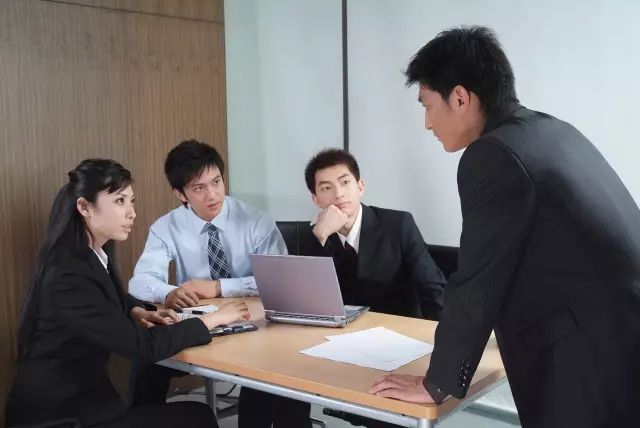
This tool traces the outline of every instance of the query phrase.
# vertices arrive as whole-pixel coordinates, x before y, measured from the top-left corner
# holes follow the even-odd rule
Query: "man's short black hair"
[[[305,169],[305,178],[306,184],[310,192],[315,195],[316,194],[315,185],[315,173],[319,170],[338,165],[345,165],[358,182],[360,179],[360,172],[358,164],[355,158],[345,150],[332,148],[324,150],[315,155],[308,163]]]
[[[177,190],[184,194],[184,190],[187,184],[194,179],[199,177],[208,168],[217,168],[224,177],[224,161],[216,149],[205,143],[192,139],[183,141],[173,148],[168,154],[165,163],[165,174],[172,189]]]
[[[450,29],[442,32],[418,51],[412,58],[405,73],[407,86],[419,83],[439,93],[446,101],[455,85],[460,85],[477,95],[485,114],[489,114],[510,102],[518,102],[515,90],[515,78],[510,64],[493,31],[486,27],[473,26]]]

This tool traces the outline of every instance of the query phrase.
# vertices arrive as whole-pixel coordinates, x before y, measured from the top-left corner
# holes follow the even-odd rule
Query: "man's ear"
[[[464,86],[460,85],[456,85],[452,90],[449,98],[451,107],[455,109],[466,109],[469,107],[471,99],[471,92],[467,90]]]
[[[83,197],[79,197],[76,202],[76,207],[78,211],[82,216],[86,218],[90,217],[91,214],[89,208],[89,202]]]
[[[173,192],[176,197],[184,204],[188,203],[188,200],[182,191],[177,189],[174,189]]]

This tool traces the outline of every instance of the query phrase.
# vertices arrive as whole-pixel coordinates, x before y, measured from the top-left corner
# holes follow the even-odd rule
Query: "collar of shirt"
[[[189,217],[197,232],[201,233],[205,232],[205,227],[207,223],[211,223],[219,229],[223,231],[225,230],[228,222],[230,207],[229,209],[230,202],[229,198],[225,197],[220,213],[209,222],[206,221],[201,218],[192,210],[190,206],[186,208],[189,212]]]
[[[357,217],[348,235],[345,236],[338,232],[338,235],[343,245],[344,245],[345,241],[349,243],[354,249],[358,254],[359,250],[359,245],[360,233],[362,221],[362,205],[360,205]]]
[[[108,272],[107,264],[108,266],[108,257],[105,251],[101,248],[99,248],[96,252],[96,250],[92,248],[93,251],[99,259],[101,263]]]

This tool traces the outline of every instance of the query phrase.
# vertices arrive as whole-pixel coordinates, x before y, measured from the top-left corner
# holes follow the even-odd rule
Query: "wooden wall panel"
[[[46,0],[56,2],[77,4],[90,6],[128,11],[162,15],[217,22],[223,22],[223,1],[213,0]]]
[[[131,169],[136,180],[137,210],[136,228],[127,242],[117,245],[118,263],[124,281],[128,279],[145,243],[148,228],[155,219],[177,205],[163,175],[163,161],[169,149],[181,140],[192,137],[204,140],[218,148],[226,160],[226,130],[224,28],[220,23],[142,13],[134,13],[41,0],[1,0],[0,5],[0,269],[3,275],[0,291],[0,401],[2,410],[13,375],[17,319],[36,252],[41,241],[51,203],[56,192],[66,180],[68,171],[86,157],[112,157]],[[180,5],[182,0],[164,0],[162,5]],[[222,1],[210,1],[221,9]]]

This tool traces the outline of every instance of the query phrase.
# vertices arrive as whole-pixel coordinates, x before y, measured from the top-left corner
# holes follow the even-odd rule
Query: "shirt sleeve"
[[[254,241],[256,244],[253,252],[257,254],[282,255],[287,255],[288,253],[285,241],[275,223],[270,219],[265,217],[261,219],[256,230],[256,236]]]
[[[230,278],[220,279],[221,289],[221,297],[249,297],[258,296],[257,286],[256,285],[254,276],[246,276],[248,277],[234,278]]]
[[[168,274],[169,264],[172,258],[166,244],[154,231],[153,226],[150,230],[146,244],[143,252],[135,267],[133,276],[129,282],[129,293],[140,300],[159,303],[164,303],[167,295],[177,287],[168,283]]]
[[[255,243],[254,248],[247,248],[247,258],[250,253],[261,254],[284,255],[288,254],[285,242],[279,230],[274,222],[266,216],[262,216],[258,220],[254,229],[252,240]],[[254,276],[244,276],[246,277],[221,279],[221,293],[222,297],[250,297],[259,295],[257,289]]]

